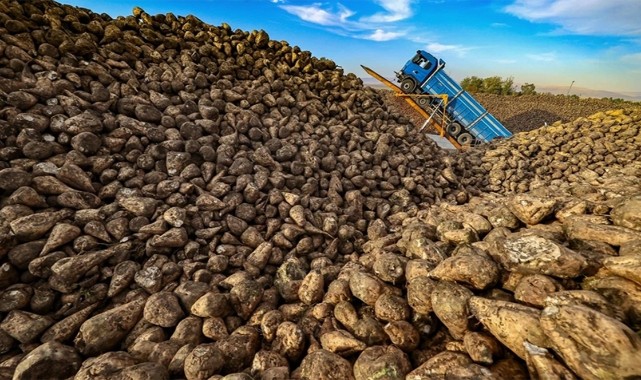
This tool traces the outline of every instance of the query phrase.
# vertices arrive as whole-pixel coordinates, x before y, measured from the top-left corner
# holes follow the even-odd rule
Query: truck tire
[[[456,137],[460,134],[462,130],[462,126],[457,122],[451,122],[447,127],[447,131],[451,136]]]
[[[417,85],[415,81],[410,78],[406,78],[401,81],[400,87],[403,92],[407,94],[414,93],[416,89]]]
[[[419,97],[417,100],[418,105],[424,108],[428,106],[429,102],[429,98],[427,97]]]
[[[457,138],[457,142],[462,145],[472,145],[474,139],[471,134],[467,133],[463,133]]]

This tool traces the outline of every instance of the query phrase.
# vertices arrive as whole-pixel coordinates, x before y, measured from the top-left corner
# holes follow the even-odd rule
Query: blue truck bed
[[[405,64],[401,71],[397,75],[402,92],[433,95],[440,95],[442,100],[442,95],[447,95],[447,101],[445,109],[449,120],[445,130],[463,145],[472,144],[482,142],[488,142],[496,138],[506,138],[512,135],[503,125],[443,70],[445,62],[420,49],[415,56]],[[422,102],[426,105],[436,106],[435,101]]]

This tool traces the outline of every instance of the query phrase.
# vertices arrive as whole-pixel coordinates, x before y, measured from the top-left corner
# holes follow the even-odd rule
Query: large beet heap
[[[558,122],[552,125],[527,132],[515,134],[511,139],[488,145],[481,149],[470,151],[466,158],[470,167],[484,169],[485,174],[483,180],[476,183],[485,190],[502,193],[511,192],[523,192],[543,186],[562,187],[587,179],[595,179],[611,170],[624,167],[641,159],[641,107],[600,112],[565,124]]]
[[[0,374],[3,378],[150,379],[177,378],[198,379],[334,379],[505,378],[552,375],[597,378],[602,370],[620,377],[641,375],[636,368],[641,341],[632,330],[641,324],[639,201],[630,194],[641,191],[634,165],[609,180],[592,177],[563,186],[553,197],[543,191],[510,199],[484,196],[459,207],[481,187],[501,185],[484,181],[481,152],[452,158],[387,111],[381,98],[352,74],[344,76],[334,63],[269,38],[265,32],[245,32],[207,25],[193,17],[151,16],[136,8],[133,16],[115,19],[48,1],[0,2],[0,86],[5,100],[0,122]],[[486,165],[501,165],[504,155],[487,153]],[[442,199],[450,202],[424,209]]]

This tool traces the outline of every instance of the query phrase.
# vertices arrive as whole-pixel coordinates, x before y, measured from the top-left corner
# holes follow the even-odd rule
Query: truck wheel
[[[429,98],[425,97],[419,97],[417,101],[418,104],[422,107],[426,107],[429,103]]]
[[[456,137],[462,130],[462,126],[457,122],[451,122],[447,127],[447,131],[451,136]]]
[[[415,91],[417,86],[415,81],[410,78],[406,78],[401,81],[400,87],[403,92],[408,94],[416,92]]]
[[[473,138],[469,133],[464,133],[457,137],[457,142],[462,145],[471,145],[474,139]]]

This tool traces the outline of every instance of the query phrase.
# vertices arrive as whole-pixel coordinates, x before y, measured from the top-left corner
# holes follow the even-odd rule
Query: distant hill
[[[641,91],[637,92],[618,92],[603,90],[598,90],[582,87],[573,86],[570,91],[570,95],[576,95],[587,98],[611,98],[616,99],[618,98],[633,101],[641,101]],[[561,94],[563,95],[567,94],[569,86],[552,85],[546,86],[540,86],[536,85],[536,92],[541,93]],[[362,79],[364,84],[374,88],[388,88],[373,78],[367,77]],[[518,89],[520,85],[514,86]],[[393,79],[387,78],[393,81]]]
[[[373,78],[369,77],[361,78],[362,82],[363,80],[364,85],[369,86],[373,88],[380,89],[385,89],[389,88],[377,80]],[[395,83],[396,83],[395,79],[391,78],[386,78],[389,80]]]
[[[570,95],[577,95],[581,97],[598,98],[620,98],[626,100],[641,101],[641,92],[616,92],[604,90],[596,90],[588,88],[573,86],[570,91]],[[552,85],[550,86],[536,86],[536,91],[540,93],[562,94],[564,95],[568,93],[568,86],[556,86]]]

